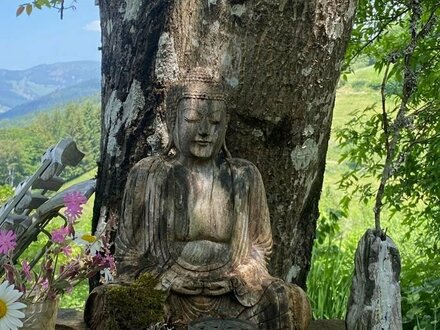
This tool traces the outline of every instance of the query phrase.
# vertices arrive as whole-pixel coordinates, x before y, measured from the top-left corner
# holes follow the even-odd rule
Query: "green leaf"
[[[34,3],[37,5],[38,4],[41,8],[43,5],[49,8],[53,6],[52,5],[50,1],[48,0],[38,0]],[[54,4],[55,6],[55,3]]]
[[[34,7],[30,4],[27,4],[26,7],[26,12],[28,16],[32,13],[32,8]]]

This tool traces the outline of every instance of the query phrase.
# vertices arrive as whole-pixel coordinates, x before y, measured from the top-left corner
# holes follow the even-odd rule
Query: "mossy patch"
[[[109,318],[108,321],[108,329],[146,329],[155,324],[163,322],[165,314],[164,309],[165,293],[154,289],[158,282],[148,273],[143,273],[136,281],[129,285],[121,285],[110,287],[106,295],[106,307]]]

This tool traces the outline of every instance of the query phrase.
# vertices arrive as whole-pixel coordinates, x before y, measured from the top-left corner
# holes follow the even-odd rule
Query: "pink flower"
[[[87,202],[87,198],[85,196],[78,192],[71,192],[73,193],[69,193],[64,196],[64,203],[66,207],[65,214],[71,224],[72,223],[82,214],[83,207],[82,209],[82,204],[84,204]]]
[[[63,255],[70,256],[72,252],[72,250],[71,246],[65,246],[61,247],[61,251],[65,254]]]
[[[47,278],[45,279],[44,280],[40,282],[40,284],[43,289],[48,289],[49,286],[49,282]]]
[[[73,289],[72,286],[68,286],[66,289],[66,293],[70,295],[71,294]]]
[[[51,232],[52,241],[56,243],[62,244],[69,233],[69,228],[67,227],[62,227],[60,228]]]
[[[16,246],[17,245],[16,240],[16,234],[11,230],[5,231],[7,230],[0,230],[0,254],[7,254],[13,250]]]
[[[30,281],[32,280],[32,277],[30,273],[30,265],[25,259],[22,263],[22,270],[24,274],[26,279]]]
[[[72,261],[66,265],[62,266],[62,270],[60,270],[60,273],[62,273],[62,277],[68,279],[73,279],[77,276],[80,271],[81,266],[79,261],[78,260],[74,260]]]
[[[14,284],[15,284],[15,267],[8,263],[3,264],[3,266],[5,270],[6,275],[6,279],[9,283]]]
[[[113,256],[114,255],[106,254],[103,259],[103,266],[104,264],[106,268],[108,268],[113,271],[113,270],[117,269],[116,268],[115,260]]]

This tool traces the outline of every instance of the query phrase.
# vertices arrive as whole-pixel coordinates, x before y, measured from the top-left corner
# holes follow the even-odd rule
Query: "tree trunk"
[[[128,171],[141,158],[162,152],[167,140],[165,121],[164,100],[168,86],[190,67],[207,66],[220,73],[231,86],[229,112],[231,117],[227,137],[227,144],[233,156],[250,160],[260,169],[267,190],[274,240],[274,250],[269,268],[273,274],[304,287],[309,268],[318,212],[318,203],[321,191],[336,87],[356,5],[355,0],[184,0],[176,1],[154,0],[100,0],[102,36],[102,140],[94,218],[95,228],[99,217],[118,219],[121,199]]]

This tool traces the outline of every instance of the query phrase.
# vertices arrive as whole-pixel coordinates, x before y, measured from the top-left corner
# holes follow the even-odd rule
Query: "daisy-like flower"
[[[77,244],[81,246],[85,246],[86,250],[89,250],[91,255],[95,255],[99,252],[103,250],[103,244],[101,239],[97,239],[97,237],[93,235],[85,233],[78,232],[75,236],[76,236],[73,241]]]
[[[20,319],[22,318],[26,315],[20,310],[26,307],[26,305],[17,301],[22,295],[22,293],[15,289],[13,285],[10,285],[8,281],[4,281],[0,286],[0,330],[7,329],[15,330],[24,325]]]
[[[17,244],[16,241],[16,234],[11,230],[5,231],[7,230],[0,230],[0,254],[7,254],[15,248]]]
[[[71,192],[73,193],[69,193],[64,196],[64,203],[66,207],[65,214],[69,221],[73,223],[75,220],[79,218],[82,213],[83,210],[82,205],[86,203],[87,202],[87,198],[85,196],[78,192]]]

